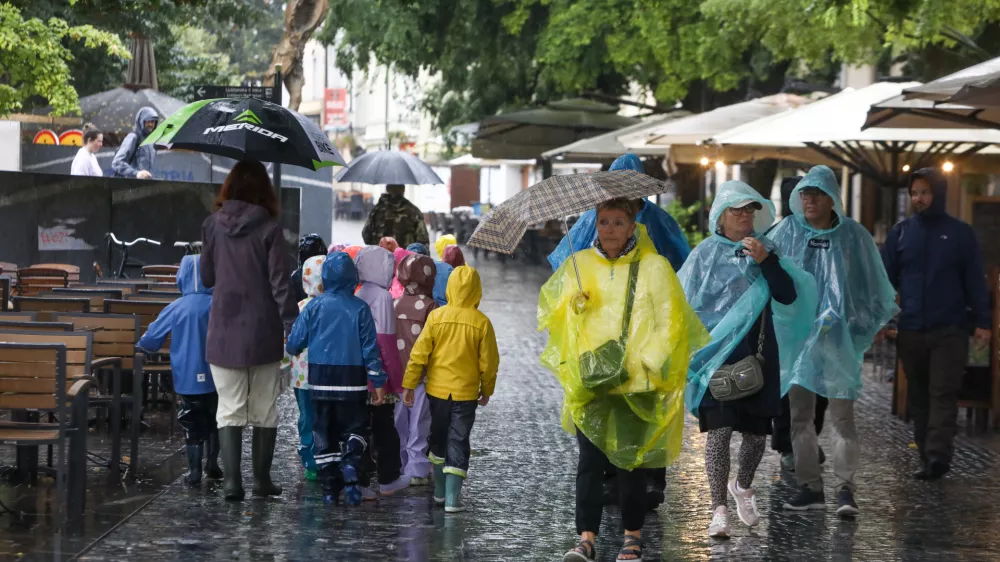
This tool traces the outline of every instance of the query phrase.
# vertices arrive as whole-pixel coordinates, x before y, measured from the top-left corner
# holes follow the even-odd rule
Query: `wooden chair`
[[[139,290],[137,294],[137,298],[151,298],[155,299],[160,298],[168,298],[175,299],[181,297],[182,293],[179,291],[146,290]]]
[[[0,321],[27,322],[33,322],[37,320],[37,316],[35,312],[0,312]]]
[[[124,294],[132,294],[136,292],[140,289],[146,289],[150,284],[149,280],[135,279],[99,279],[95,284],[95,288],[120,288]]]
[[[8,310],[8,305],[11,293],[11,280],[7,277],[0,277],[0,312],[4,312]]]
[[[142,277],[149,280],[159,283],[175,283],[179,267],[174,265],[150,265],[142,267]]]
[[[145,290],[152,292],[178,292],[178,287],[175,282],[173,283],[154,283],[149,285]]]
[[[106,393],[111,400],[118,398],[120,403],[130,405],[132,418],[130,442],[131,466],[134,474],[137,466],[140,426],[142,411],[141,389],[145,359],[142,353],[137,351],[136,346],[141,336],[139,316],[132,314],[68,313],[56,316],[59,323],[68,323],[75,331],[93,332],[93,344],[92,351],[95,369],[100,391]],[[122,373],[132,373],[132,395],[128,398],[124,398],[120,382]],[[111,374],[110,381],[101,381],[100,373]],[[112,415],[112,423],[120,424],[121,418]]]
[[[21,296],[34,296],[41,292],[48,292],[57,287],[68,287],[69,281],[69,273],[61,269],[37,268],[27,268],[18,271],[17,284],[17,293]]]
[[[83,298],[35,297],[27,297],[19,296],[13,298],[14,310],[16,312],[28,311],[36,313],[37,320],[42,321],[52,321],[54,313],[63,312],[90,312],[90,300]]]
[[[97,311],[103,310],[103,303],[105,299],[122,299],[122,290],[105,290],[71,288],[55,288],[51,292],[38,294],[43,297],[64,298],[89,298],[91,310]]]
[[[11,330],[24,330],[48,332],[58,332],[73,331],[73,324],[65,322],[44,322],[22,321],[8,321],[0,319],[0,331]]]
[[[93,385],[88,387],[88,407],[109,408],[111,420],[121,420],[121,394],[115,395],[102,394],[97,382],[94,372],[104,369],[113,369],[113,379],[119,381],[115,386],[120,389],[120,359],[94,359],[93,351],[95,331],[47,332],[30,330],[0,330],[0,342],[21,343],[52,343],[65,345],[67,350],[67,376],[70,380],[87,379]],[[121,448],[121,423],[111,423],[112,449],[108,467],[116,477],[120,472]],[[130,460],[135,463],[135,459]]]
[[[171,301],[133,300],[106,300],[104,310],[105,314],[126,314],[139,316],[140,332],[144,333],[151,324]],[[158,401],[161,378],[170,375],[171,371],[169,361],[169,337],[164,343],[164,348],[152,356],[143,355],[142,375],[150,377],[151,399],[154,403]]]
[[[77,266],[68,264],[50,263],[42,263],[40,264],[35,264],[30,266],[29,269],[43,269],[63,271],[67,274],[67,278],[70,283],[79,282],[80,280],[80,268]]]
[[[12,417],[25,420],[0,423],[0,443],[18,446],[55,446],[58,450],[58,461],[56,465],[56,512],[60,527],[65,532],[68,519],[82,517],[84,511],[86,474],[87,403],[90,381],[86,379],[71,382],[67,372],[69,352],[64,344],[56,343],[0,342],[0,409],[12,409]],[[50,412],[49,421],[30,421],[38,416],[39,411]],[[66,448],[67,439],[70,443],[68,454]]]

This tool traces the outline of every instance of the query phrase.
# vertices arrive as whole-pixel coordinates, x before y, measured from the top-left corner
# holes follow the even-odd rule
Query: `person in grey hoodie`
[[[224,490],[226,499],[241,500],[244,495],[240,470],[243,428],[248,425],[254,427],[252,442],[253,494],[258,496],[279,495],[282,490],[271,481],[270,472],[277,432],[277,398],[283,389],[279,369],[285,338],[296,320],[298,309],[290,286],[291,260],[279,221],[278,200],[263,163],[243,160],[235,165],[223,184],[216,206],[218,210],[202,224],[201,278],[204,285],[214,290],[205,351],[219,397],[217,419],[224,466]]]
[[[152,179],[151,171],[156,157],[155,147],[151,145],[139,146],[158,125],[159,117],[155,109],[148,107],[143,107],[137,113],[135,119],[134,130],[127,135],[119,147],[112,161],[112,167],[113,177],[145,179]]]

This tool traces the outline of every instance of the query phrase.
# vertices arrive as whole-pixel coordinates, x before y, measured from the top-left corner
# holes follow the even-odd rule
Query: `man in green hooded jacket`
[[[393,237],[400,247],[404,248],[414,243],[429,244],[429,238],[423,215],[419,208],[404,197],[405,185],[388,185],[386,193],[381,197],[369,216],[362,232],[363,241],[368,245],[378,245],[383,237]]]

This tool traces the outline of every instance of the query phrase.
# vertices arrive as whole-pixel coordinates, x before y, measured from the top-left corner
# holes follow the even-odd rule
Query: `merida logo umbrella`
[[[314,170],[329,166],[346,164],[342,157],[319,127],[303,115],[275,104],[254,98],[202,100],[185,106],[164,120],[142,143],[170,149],[180,149],[219,155],[238,160],[246,159],[294,165]]]

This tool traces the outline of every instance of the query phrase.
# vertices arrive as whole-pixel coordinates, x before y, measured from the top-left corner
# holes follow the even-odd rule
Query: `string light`
[[[719,160],[715,162],[716,169],[717,168],[723,168],[725,167],[725,163],[721,160]]]
[[[700,164],[703,166],[707,167],[708,166],[710,161],[709,160],[707,157],[702,157],[700,160]]]
[[[911,168],[909,164],[905,164],[902,168],[902,171],[905,172],[909,172]]]
[[[949,161],[945,161],[942,166],[943,171],[947,173],[951,172],[954,168],[954,164],[953,163]]]

